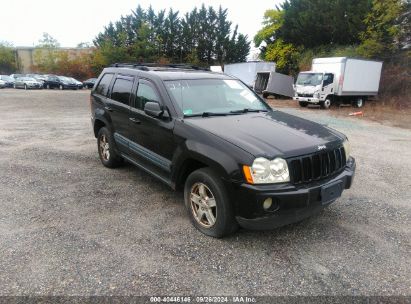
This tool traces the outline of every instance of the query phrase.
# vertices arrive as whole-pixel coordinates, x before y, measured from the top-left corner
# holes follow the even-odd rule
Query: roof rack
[[[185,64],[170,64],[148,63],[115,63],[109,66],[112,67],[124,67],[133,68],[145,71],[155,70],[158,68],[162,69],[166,68],[177,69],[194,70],[205,71],[210,71],[210,69],[209,68],[201,67],[195,65]]]

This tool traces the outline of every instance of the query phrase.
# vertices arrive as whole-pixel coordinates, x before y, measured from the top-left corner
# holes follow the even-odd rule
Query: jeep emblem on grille
[[[325,150],[326,148],[326,146],[324,145],[319,145],[318,148],[318,150]]]

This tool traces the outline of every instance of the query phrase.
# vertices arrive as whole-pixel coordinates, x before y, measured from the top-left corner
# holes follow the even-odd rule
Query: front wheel
[[[331,100],[329,99],[327,99],[323,101],[320,101],[320,107],[324,109],[329,109],[331,105]]]
[[[238,229],[238,225],[234,217],[234,213],[225,188],[218,174],[213,170],[209,168],[203,168],[195,171],[190,174],[185,182],[184,193],[185,204],[192,222],[197,229],[206,235],[218,238],[234,233]]]
[[[301,107],[307,107],[308,105],[308,103],[303,101],[299,101],[300,108]]]
[[[112,168],[118,167],[122,162],[122,158],[117,152],[115,148],[114,138],[109,130],[105,126],[99,130],[97,138],[97,143],[100,160],[105,167]]]

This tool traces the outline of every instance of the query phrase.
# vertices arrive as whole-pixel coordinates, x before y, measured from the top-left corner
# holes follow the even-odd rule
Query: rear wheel
[[[303,101],[299,101],[300,108],[301,107],[307,107],[308,105],[308,103]]]
[[[185,204],[192,222],[197,229],[206,235],[218,238],[228,235],[234,232],[238,229],[238,225],[234,217],[234,213],[225,188],[219,176],[211,168],[202,168],[191,173],[188,177],[185,183],[184,194]]]
[[[365,100],[362,98],[357,98],[352,104],[354,107],[359,108],[363,107],[365,103]]]
[[[105,126],[99,130],[97,140],[98,150],[100,159],[103,165],[109,168],[114,168],[119,166],[122,162],[122,158],[117,152],[115,148],[114,138],[109,130]]]

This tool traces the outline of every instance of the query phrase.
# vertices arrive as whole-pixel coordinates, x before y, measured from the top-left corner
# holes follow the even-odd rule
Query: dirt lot
[[[390,126],[411,129],[411,107],[400,106],[397,104],[386,102],[385,104],[383,100],[368,100],[362,109],[354,108],[350,105],[342,105],[338,107],[333,105],[329,110],[323,110],[328,112],[327,115],[338,117],[348,117],[350,113],[357,112],[362,112],[362,115],[356,116],[357,120],[367,120],[381,123]],[[266,99],[270,105],[277,108],[293,108],[298,109],[302,112],[306,111],[310,112],[319,110],[319,106],[315,105],[310,105],[306,108],[301,108],[296,101],[291,100],[275,99]]]
[[[182,196],[131,165],[114,170],[106,169],[100,164],[90,123],[87,91],[31,91],[2,89],[0,96],[0,295],[406,295],[411,296],[411,222],[411,131],[355,118],[336,117],[320,110],[281,109],[331,126],[349,135],[358,165],[353,189],[345,192],[342,197],[319,215],[299,223],[268,232],[241,231],[232,237],[219,240],[203,236],[191,226],[182,202]]]

